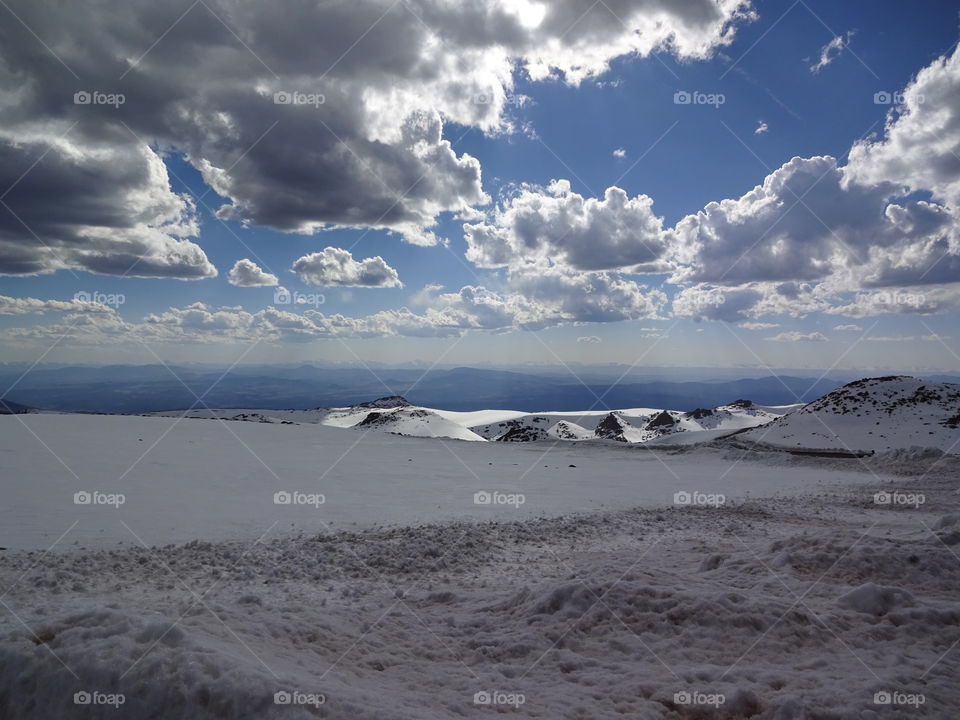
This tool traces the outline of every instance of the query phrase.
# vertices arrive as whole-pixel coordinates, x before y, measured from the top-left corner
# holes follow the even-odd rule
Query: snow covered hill
[[[889,376],[855,381],[763,427],[749,430],[737,438],[782,447],[857,453],[911,448],[915,446],[936,448],[945,452],[957,452],[960,439],[960,384],[932,383],[906,376]]]
[[[764,406],[742,399],[723,406],[685,411],[651,408],[530,413],[506,410],[459,412],[413,406],[400,396],[390,396],[344,408],[301,410],[192,410],[186,416],[266,423],[318,424],[416,437],[519,443],[592,441],[673,446],[713,441],[735,434],[737,439],[793,450],[828,451],[849,454],[920,446],[953,453],[960,444],[960,385],[928,382],[903,375],[855,381],[806,405]],[[183,412],[169,412],[156,414],[179,418]]]
[[[759,406],[747,400],[739,400],[731,404],[711,409],[700,408],[687,412],[647,408],[616,410],[589,411],[582,413],[547,413],[525,414],[470,428],[477,434],[489,440],[507,441],[568,440],[609,440],[628,443],[644,443],[659,440],[668,445],[674,439],[679,445],[714,438],[728,433],[765,424],[799,406]],[[701,437],[692,433],[707,433]]]
[[[607,440],[634,444],[658,441],[668,444],[690,444],[699,440],[714,439],[727,433],[764,424],[800,406],[759,406],[745,399],[712,409],[697,409],[689,412],[651,408],[535,413],[508,410],[452,411],[413,406],[401,396],[388,396],[346,407],[308,410],[216,409],[194,409],[185,413],[172,411],[149,414],[164,417],[217,418],[227,420],[272,423],[320,424],[335,427],[382,431],[411,437],[446,438],[473,441],[519,442]]]

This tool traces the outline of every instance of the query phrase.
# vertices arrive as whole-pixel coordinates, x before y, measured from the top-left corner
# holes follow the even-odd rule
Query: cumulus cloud
[[[357,261],[348,250],[334,247],[327,247],[323,251],[303,256],[294,262],[291,269],[304,284],[325,287],[402,287],[397,271],[388,265],[382,257],[376,256]]]
[[[828,342],[828,338],[819,332],[802,333],[798,331],[788,331],[765,339],[778,342]]]
[[[772,329],[780,326],[778,323],[756,322],[745,322],[739,324],[739,327],[748,330],[756,331]]]
[[[548,260],[577,270],[605,270],[632,267],[636,270],[666,269],[663,259],[666,247],[661,218],[654,215],[651,198],[643,194],[632,198],[620,188],[608,187],[602,199],[586,198],[572,191],[568,180],[555,180],[545,188],[526,186],[491,213],[485,222],[464,224],[464,229],[468,246],[467,257],[478,266],[486,268],[515,267]]]
[[[229,272],[228,276],[228,280],[232,285],[244,287],[253,287],[274,286],[278,285],[278,279],[275,275],[265,271],[252,261],[248,259],[241,259],[236,262]]]
[[[0,123],[0,186],[7,188],[0,205],[0,275],[36,275],[66,269],[129,277],[172,277],[185,280],[213,277],[218,273],[199,246],[191,240],[199,233],[194,204],[186,197],[171,191],[165,163],[151,148],[121,141],[115,145],[92,148],[65,127],[39,125],[28,129]],[[0,118],[4,117],[4,94],[0,92]]]
[[[195,207],[171,190],[159,153],[179,153],[224,200],[217,216],[302,234],[337,227],[386,229],[422,246],[440,242],[432,230],[441,212],[460,213],[486,201],[479,162],[442,137],[445,121],[494,133],[513,131],[518,105],[511,102],[515,69],[522,68],[534,81],[555,77],[572,85],[605,72],[613,58],[667,50],[679,58],[704,58],[732,41],[736,23],[752,19],[746,0],[690,0],[686,2],[611,0],[584,13],[578,2],[538,3],[362,0],[348,3],[293,3],[281,12],[256,0],[208,0],[185,9],[138,0],[107,0],[95,6],[46,0],[10,0],[7,13],[21,20],[0,25],[0,186],[11,189],[0,209],[0,274],[27,274],[77,268],[106,274],[193,279],[217,273],[196,243]]]
[[[861,326],[854,324],[843,324],[834,326],[833,331],[854,331],[861,332],[864,330]]]
[[[44,314],[48,312],[67,313],[113,313],[112,309],[103,303],[86,301],[74,299],[67,301],[54,300],[50,299],[46,300],[28,297],[24,298],[16,298],[5,296],[0,296],[0,315]]]
[[[760,120],[757,127],[755,129],[753,133],[757,135],[766,133],[769,129],[768,125],[764,120]]]
[[[625,158],[626,154],[626,150],[622,148],[618,148],[613,151],[612,155],[619,159]]]

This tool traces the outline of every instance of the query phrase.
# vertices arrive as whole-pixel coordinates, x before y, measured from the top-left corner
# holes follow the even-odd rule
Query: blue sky
[[[3,74],[6,89],[38,94],[20,110],[0,105],[14,127],[1,139],[16,155],[2,181],[11,191],[0,268],[9,314],[0,315],[4,360],[104,362],[149,362],[152,356],[197,362],[257,361],[504,363],[618,362],[657,365],[735,365],[822,368],[960,369],[954,260],[957,256],[955,123],[937,127],[935,148],[900,147],[898,137],[918,134],[874,96],[904,91],[922,69],[952,57],[958,34],[958,9],[950,3],[788,2],[725,3],[725,15],[698,27],[692,52],[668,41],[652,53],[602,51],[622,29],[644,22],[642,14],[608,26],[571,16],[558,40],[545,31],[552,8],[524,46],[505,52],[495,38],[477,41],[476,55],[454,56],[474,71],[445,78],[439,91],[415,73],[404,79],[412,97],[358,98],[357,127],[334,104],[364,72],[376,88],[382,71],[363,41],[332,69],[309,59],[292,68],[255,33],[246,60],[265,77],[227,99],[211,90],[196,105],[186,89],[153,108],[135,98],[162,94],[177,65],[174,47],[189,40],[190,16],[149,53],[119,79],[92,63],[93,48],[57,42],[65,28],[45,27],[24,8],[22,20],[49,44],[52,61],[25,31],[1,55],[36,72],[32,81]],[[143,191],[150,198],[187,198],[194,229],[182,236],[202,251],[205,262],[168,263],[170,240],[144,248],[144,257],[168,253],[150,278],[117,272],[110,245],[96,266],[79,249],[92,227],[138,232],[170,223],[171,211],[104,222],[66,217],[41,228],[17,203],[29,206],[26,190],[59,205],[60,185],[79,177],[129,211],[104,166],[83,156],[58,175],[57,155],[71,158],[58,133],[38,140],[34,129],[59,122],[78,143],[131,157],[134,147],[162,158],[168,176]],[[864,139],[875,147],[842,175],[854,175],[870,195],[807,208],[825,237],[807,239],[809,228],[791,215],[756,216],[756,231],[700,222],[699,241],[679,238],[678,223],[714,202],[742,197],[793,158],[833,157],[842,169],[855,142]],[[662,231],[633,236],[629,217],[618,228],[617,253],[663,240],[660,269],[609,260],[598,250],[596,268],[565,255],[564,215],[515,221],[516,200],[602,198],[610,186],[653,199],[649,215],[662,219]],[[412,187],[392,164],[409,148],[387,138],[408,112],[429,113],[452,146],[424,169],[428,188],[409,212],[421,220],[388,228],[361,213],[378,202],[378,182],[398,199]],[[710,241],[751,262],[769,227],[784,247],[816,242],[831,270],[767,269],[733,282],[704,267],[679,279],[677,267],[719,262]],[[130,100],[92,123],[83,105],[56,109],[40,101],[39,79],[70,71],[64,86],[122,88]],[[883,204],[934,203],[941,219],[930,232],[852,248],[861,236],[889,231],[873,201]],[[313,120],[303,108],[293,129],[273,104],[248,110],[258,82],[276,87],[324,88],[328,96]],[[331,247],[349,251],[352,263],[380,257],[377,279],[356,282],[341,277],[293,274],[293,263]],[[277,306],[274,285],[238,286],[228,276],[233,264],[248,258],[287,289],[324,297],[322,306]],[[934,122],[936,108],[958,108],[954,67],[949,61],[925,86],[947,91],[900,107],[913,123]],[[469,257],[464,221],[484,226],[484,253],[522,226],[538,244],[536,251],[517,240],[505,261]],[[918,267],[910,282],[875,281],[904,269],[898,258],[922,251],[942,247],[947,261]],[[463,95],[484,86],[503,55],[513,70],[495,81],[506,102],[464,104]],[[467,155],[474,159],[486,202],[463,175],[431,176],[438,166]],[[294,172],[283,159],[319,151],[338,157],[344,165]],[[443,38],[454,32],[456,17],[432,15],[424,2],[422,32]],[[523,65],[541,58],[550,42],[568,43],[545,79]],[[683,291],[724,295],[725,301],[681,311],[673,300]],[[213,89],[225,80],[199,54],[192,84]],[[903,156],[923,163],[933,152],[946,158],[936,178],[903,166]],[[357,221],[344,222],[337,206],[341,182],[344,195],[356,185]],[[107,302],[103,313],[63,306],[80,292]],[[721,96],[719,106],[675,103],[677,91]],[[268,310],[309,316],[309,329],[292,332],[287,316],[251,317]],[[172,108],[196,111],[198,129],[163,120]],[[417,316],[415,330],[376,314],[403,308]],[[585,229],[581,242],[603,244],[604,223]],[[484,288],[482,299],[468,304],[458,295],[463,287]],[[342,314],[366,323],[343,331],[330,317]],[[780,285],[805,282],[794,307]],[[599,55],[592,68],[578,76],[580,52]],[[138,30],[159,37],[166,27],[143,18]],[[854,299],[859,292],[909,300],[905,303]],[[284,200],[285,186],[305,195],[294,210]],[[22,252],[40,257],[25,273],[17,263]],[[230,20],[258,29],[265,20],[238,15]],[[373,143],[368,157],[345,131]],[[811,70],[832,40],[836,45],[819,71]],[[212,189],[210,165],[224,172],[220,187]],[[752,306],[733,305],[740,293],[759,298]],[[382,268],[395,271],[402,288],[383,280]],[[548,189],[556,179],[570,182],[560,195]],[[308,218],[313,228],[277,227]],[[244,125],[232,147],[228,125]],[[388,11],[383,24],[410,20]],[[64,225],[79,229],[69,239],[58,235]],[[117,56],[128,38],[118,29]],[[673,34],[689,32],[679,16]],[[454,188],[457,198],[432,198]],[[733,40],[717,40],[723,27]],[[196,18],[198,34],[210,27]]]

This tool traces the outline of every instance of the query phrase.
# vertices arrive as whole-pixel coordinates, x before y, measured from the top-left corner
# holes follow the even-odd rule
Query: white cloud
[[[765,339],[780,342],[828,342],[828,338],[819,332],[804,333],[797,331],[788,331]]]
[[[180,153],[226,201],[217,216],[301,234],[339,227],[387,229],[420,246],[442,242],[432,230],[442,212],[462,213],[489,200],[482,187],[480,162],[442,138],[445,121],[495,134],[525,127],[513,85],[518,68],[533,80],[558,80],[574,85],[605,72],[614,58],[666,51],[681,59],[704,58],[733,41],[735,26],[753,19],[747,0],[689,0],[683,3],[611,1],[585,11],[578,3],[442,2],[427,0],[293,3],[279,15],[274,6],[253,0],[210,0],[172,14],[146,0],[107,0],[95,6],[51,0],[10,0],[7,10],[31,32],[9,32],[0,47],[0,187],[13,188],[4,198],[14,213],[0,212],[0,274],[27,274],[73,268],[108,274],[189,279],[215,276],[216,272],[194,240],[198,226],[189,200],[172,192],[157,150]],[[74,92],[125,93],[124,104],[73,103]],[[42,38],[45,61],[37,61],[37,38]]]
[[[243,287],[251,287],[274,286],[278,285],[278,278],[273,274],[267,272],[262,269],[252,261],[248,259],[242,259],[237,261],[228,273],[228,280],[230,284]]]
[[[378,287],[383,288],[402,287],[397,271],[388,265],[382,257],[376,256],[357,261],[348,250],[334,247],[326,247],[323,251],[303,256],[294,262],[291,269],[303,283],[311,285],[325,287],[337,286],[344,287]]]
[[[757,135],[766,133],[769,129],[768,125],[764,120],[760,120],[757,127],[755,129],[753,133]]]
[[[618,148],[613,151],[612,155],[619,159],[625,158],[626,154],[626,150],[622,148]]]
[[[664,269],[665,240],[661,219],[652,212],[652,198],[642,194],[631,199],[621,188],[611,187],[606,190],[602,199],[586,198],[572,191],[568,180],[555,180],[546,188],[524,186],[493,212],[486,222],[463,225],[468,246],[467,257],[481,268],[516,267],[548,260],[578,270],[597,270],[618,269],[633,266],[637,269]]]
[[[854,324],[843,324],[834,326],[833,331],[852,331],[861,332],[864,330],[861,326]]]
[[[845,36],[842,35],[836,36],[821,49],[818,61],[809,67],[813,74],[817,74],[824,68],[833,62],[842,52],[846,48],[855,31],[848,31]]]
[[[48,312],[69,313],[110,313],[114,311],[108,306],[98,302],[85,301],[74,299],[68,301],[52,300],[44,300],[30,297],[16,298],[5,296],[0,296],[0,315],[44,314]]]
[[[602,340],[597,336],[582,336],[577,338],[577,343],[595,344],[599,344]]]
[[[779,327],[779,323],[755,322],[743,322],[745,323],[740,323],[738,327],[748,330],[754,331],[767,330]]]

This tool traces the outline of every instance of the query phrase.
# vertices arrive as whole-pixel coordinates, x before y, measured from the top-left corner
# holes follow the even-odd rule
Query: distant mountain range
[[[236,409],[197,409],[184,414],[188,417],[279,424],[315,424],[417,437],[442,438],[480,442],[594,442],[678,446],[714,441],[732,441],[741,446],[838,457],[858,457],[880,451],[930,447],[952,454],[960,444],[960,384],[934,383],[906,376],[889,376],[856,380],[807,404],[761,405],[745,399],[710,408],[701,407],[688,411],[643,407],[621,409],[531,413],[501,409],[458,411],[418,406],[397,395],[343,407],[302,410]],[[160,414],[179,418],[183,412],[170,411]]]
[[[415,405],[439,409],[465,411],[489,408],[507,408],[524,412],[603,410],[628,407],[675,408],[682,411],[721,406],[737,398],[748,398],[760,405],[779,405],[811,401],[833,390],[854,377],[816,379],[790,376],[674,382],[648,379],[650,375],[628,374],[622,383],[614,385],[615,374],[593,370],[577,371],[583,381],[571,374],[536,374],[504,370],[465,368],[424,370],[407,368],[397,369],[325,368],[308,365],[293,367],[238,367],[229,371],[193,366],[121,365],[98,367],[36,367],[21,378],[23,367],[0,367],[0,389],[16,384],[4,398],[10,402],[48,410],[79,412],[140,413],[201,407],[197,395],[208,407],[229,408],[296,409],[349,406],[379,396],[402,395]],[[949,379],[940,375],[929,380]]]

